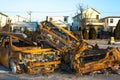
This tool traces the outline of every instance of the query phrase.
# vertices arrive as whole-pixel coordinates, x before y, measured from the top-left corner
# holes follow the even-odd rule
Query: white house
[[[68,22],[68,16],[47,16],[47,17],[49,21],[51,17],[52,19],[52,21],[59,21],[59,20],[64,22]]]
[[[11,16],[10,19],[11,19],[11,23],[21,22],[26,21],[24,22],[28,21],[28,18],[23,17],[19,15],[14,15],[16,16]]]
[[[104,23],[100,21],[100,13],[96,10],[93,8],[89,8],[85,10],[81,13],[80,13],[73,17],[73,27],[72,25],[73,29],[74,30],[78,30],[80,27],[81,29],[85,28],[90,29],[88,28],[93,27],[97,30],[95,31],[98,31],[102,29],[103,29],[103,27]]]
[[[53,22],[60,26],[65,28],[69,30],[70,29],[70,25],[68,23],[68,16],[47,16],[47,18],[48,22],[51,18]]]
[[[100,19],[105,23],[104,26],[104,30],[106,31],[113,32],[113,31],[115,28],[117,24],[120,19],[120,16],[107,16],[109,17],[104,17],[106,18]]]
[[[1,27],[5,26],[8,22],[8,16],[7,15],[0,12],[0,27]]]

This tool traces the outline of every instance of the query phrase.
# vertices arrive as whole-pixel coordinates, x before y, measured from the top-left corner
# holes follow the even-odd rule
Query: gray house
[[[26,26],[29,31],[34,31],[39,30],[39,26],[40,27],[38,23],[39,22],[18,22],[14,23],[11,23],[11,31],[18,30],[22,32],[24,31],[24,30]]]

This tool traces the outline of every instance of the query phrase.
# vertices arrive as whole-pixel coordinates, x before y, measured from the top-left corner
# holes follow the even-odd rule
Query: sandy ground
[[[53,73],[46,75],[39,74],[37,75],[32,75],[24,73],[22,74],[17,74],[15,75],[10,73],[10,71],[2,66],[1,64],[0,66],[0,80],[120,80],[120,75],[118,74],[107,74],[109,75],[105,74],[98,74],[92,75],[94,74],[90,75],[86,75],[80,76],[75,73],[71,73],[56,71]],[[114,45],[110,45],[106,44],[108,43],[108,40],[92,40],[88,42],[92,43],[90,44],[95,44],[97,43],[100,47],[101,48],[107,48],[109,46],[115,46],[119,48],[120,50],[120,45],[118,44]]]
[[[24,74],[26,73],[22,74],[19,74],[15,75],[8,73],[0,73],[0,80],[120,80],[120,75],[116,74],[108,74],[110,75],[100,74],[90,75],[78,76],[77,74],[73,74],[63,73],[56,72],[48,75],[36,75]]]
[[[118,47],[120,51],[120,43],[117,42],[120,42],[120,40],[117,40],[115,41],[116,43],[112,45],[108,44],[108,40],[104,39],[106,40],[102,39],[104,40],[89,40],[88,42],[94,45],[97,44],[98,44],[100,48],[115,47]]]

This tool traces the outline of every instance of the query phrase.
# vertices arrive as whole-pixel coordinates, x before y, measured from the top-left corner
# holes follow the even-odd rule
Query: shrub
[[[97,37],[96,30],[94,28],[90,28],[89,31],[89,39],[97,39]]]
[[[114,31],[114,35],[115,39],[120,39],[120,19]]]
[[[84,39],[88,39],[89,36],[88,35],[87,29],[85,28],[84,27],[83,33],[83,37]]]

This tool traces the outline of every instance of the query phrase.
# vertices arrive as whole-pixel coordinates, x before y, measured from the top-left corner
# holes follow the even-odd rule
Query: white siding
[[[84,11],[83,10],[83,14],[84,18],[96,18],[97,15],[100,16],[100,14],[91,8],[88,9]]]
[[[104,29],[106,31],[108,31],[109,28],[108,23],[108,19],[105,19],[104,22],[105,22]]]
[[[0,14],[0,27],[2,27],[6,25],[7,23],[8,17],[4,15]]]
[[[118,22],[120,19],[120,18],[108,18],[108,26],[116,26]],[[113,23],[110,23],[110,19],[113,19]]]
[[[114,17],[106,17],[104,21],[105,21],[104,30],[107,31],[113,31],[115,28],[117,24],[120,19],[120,17],[116,17],[112,16]],[[112,18],[113,22],[111,24],[111,20]]]

